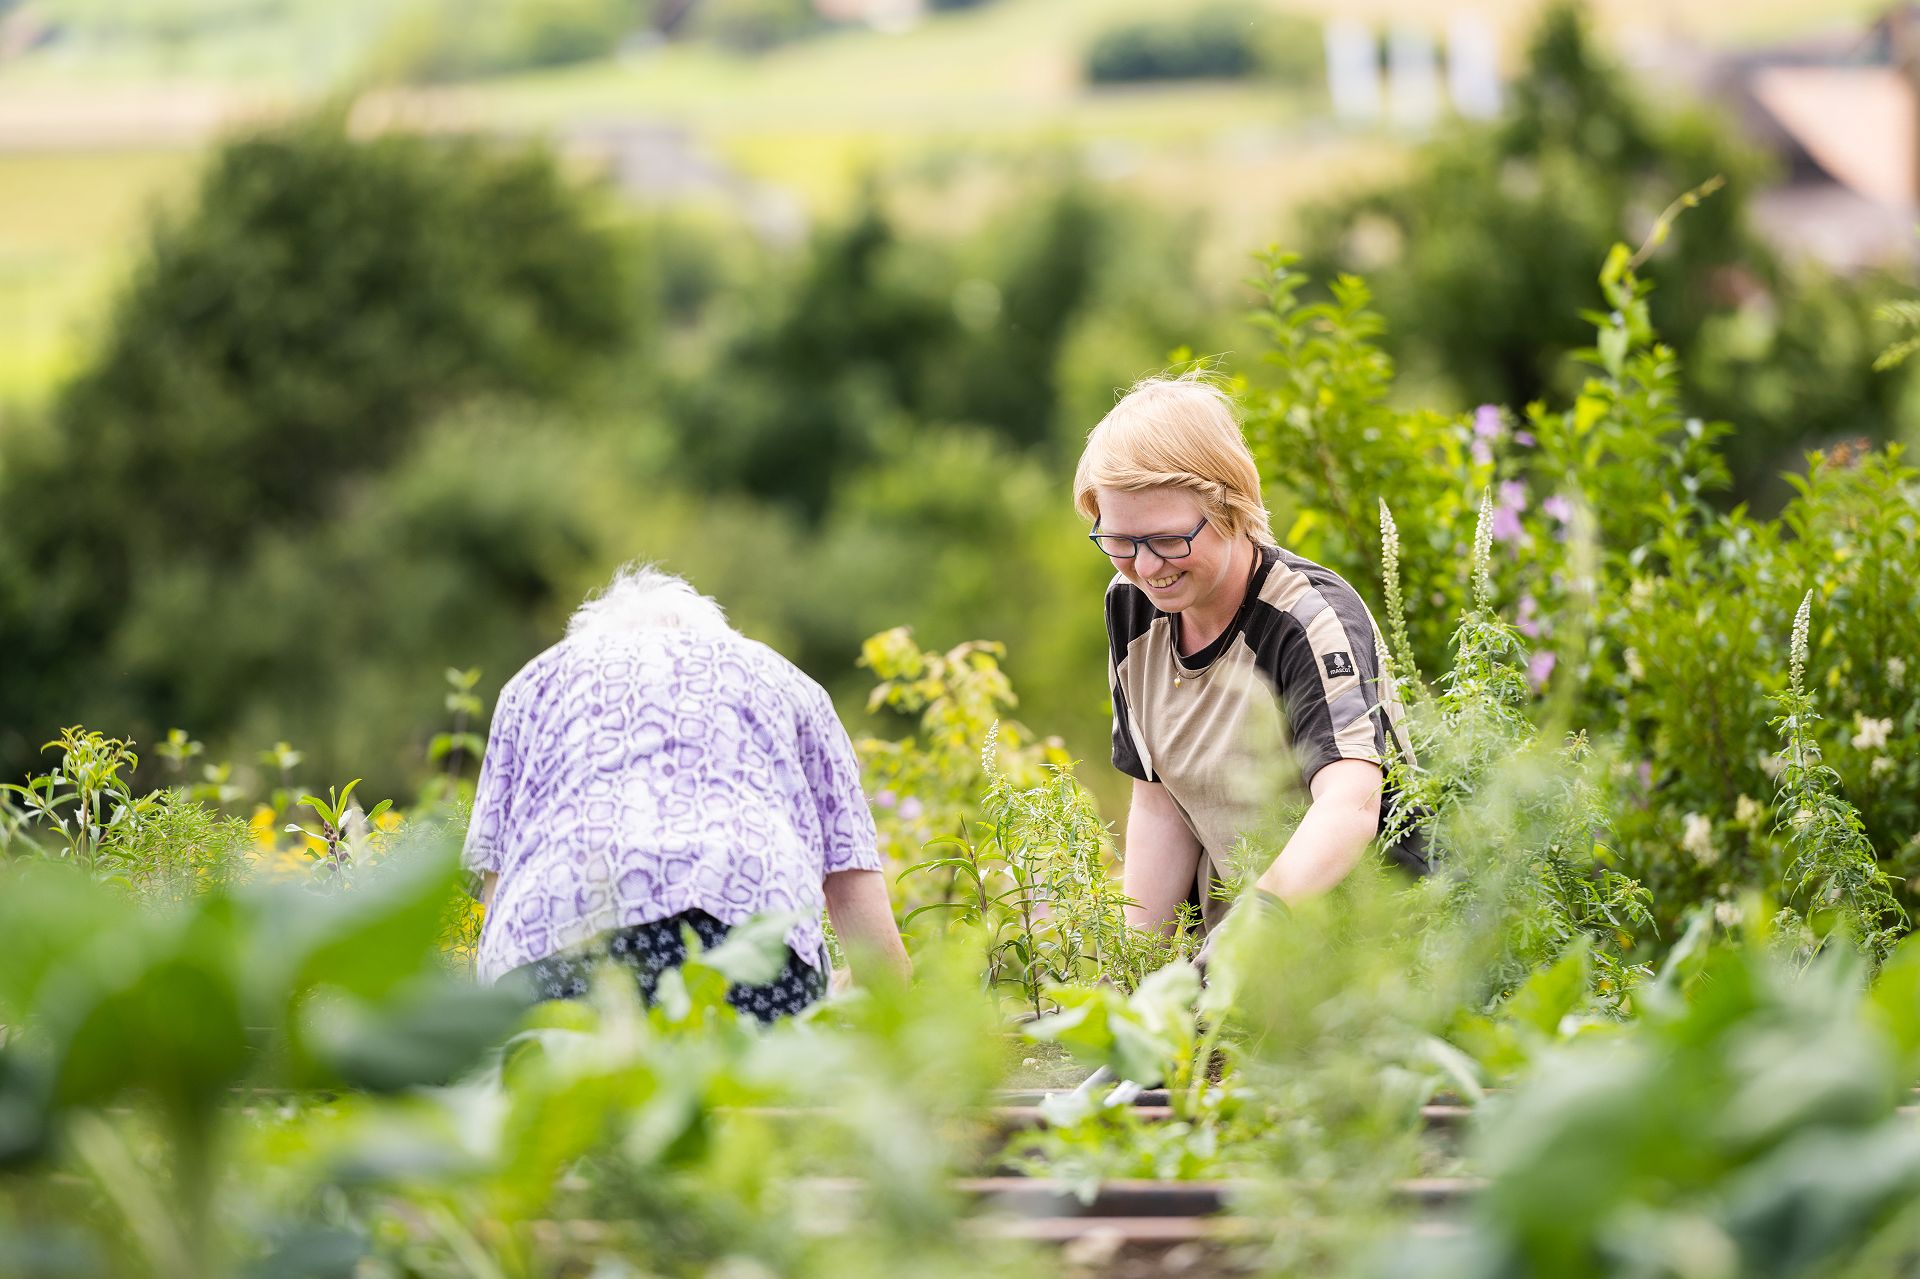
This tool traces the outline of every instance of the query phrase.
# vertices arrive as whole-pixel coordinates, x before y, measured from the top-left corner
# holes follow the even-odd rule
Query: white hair
[[[570,618],[565,633],[570,637],[584,634],[628,631],[651,628],[677,628],[707,631],[729,629],[723,609],[712,599],[699,593],[683,578],[648,565],[635,563],[622,567],[606,587],[589,596]]]

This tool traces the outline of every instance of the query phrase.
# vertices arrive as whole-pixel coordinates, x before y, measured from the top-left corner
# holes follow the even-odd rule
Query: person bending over
[[[907,975],[908,963],[893,916],[853,747],[825,691],[779,653],[732,630],[718,605],[676,576],[631,566],[574,613],[563,640],[531,660],[502,690],[481,768],[463,861],[481,873],[486,913],[477,952],[477,975],[492,982],[512,974],[541,998],[580,998],[595,966],[609,961],[632,969],[644,997],[651,999],[659,975],[685,960],[683,928],[710,948],[747,917],[792,912],[786,967],[771,984],[730,990],[732,1005],[764,1021],[799,1011],[824,995],[830,981],[821,910],[854,960]]]
[[[1205,932],[1215,929],[1230,906],[1221,885],[1239,878],[1228,857],[1241,835],[1258,834],[1277,800],[1303,787],[1310,800],[1303,818],[1272,863],[1259,871],[1254,886],[1287,904],[1326,891],[1350,873],[1383,827],[1383,766],[1392,750],[1406,751],[1399,698],[1380,658],[1379,629],[1358,594],[1335,573],[1276,546],[1252,457],[1227,393],[1203,377],[1152,377],[1137,384],[1091,432],[1073,482],[1076,507],[1093,524],[1090,537],[1116,568],[1105,599],[1113,712],[1112,763],[1133,780],[1122,877],[1134,926],[1168,930],[1183,900],[1197,903]],[[1428,869],[1416,844],[1388,850],[1390,858],[1418,874]]]

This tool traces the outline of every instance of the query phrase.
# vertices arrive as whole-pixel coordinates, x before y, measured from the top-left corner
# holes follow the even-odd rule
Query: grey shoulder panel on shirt
[[[1370,753],[1384,759],[1386,729],[1382,721],[1378,644],[1374,622],[1359,595],[1339,574],[1283,550],[1263,586],[1245,637],[1262,672],[1290,697],[1289,715],[1297,735],[1314,737],[1335,758]]]

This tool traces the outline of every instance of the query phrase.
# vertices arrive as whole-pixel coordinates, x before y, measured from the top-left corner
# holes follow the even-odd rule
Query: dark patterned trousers
[[[703,949],[712,949],[728,934],[729,926],[697,908],[660,920],[617,928],[589,941],[516,968],[500,980],[525,985],[536,1001],[585,998],[594,969],[607,962],[632,969],[643,999],[651,1005],[661,974],[684,963],[687,956],[682,928],[691,929]],[[732,1007],[765,1023],[800,1012],[826,994],[828,982],[824,968],[808,964],[789,948],[785,968],[772,982],[762,985],[730,987],[727,998]]]

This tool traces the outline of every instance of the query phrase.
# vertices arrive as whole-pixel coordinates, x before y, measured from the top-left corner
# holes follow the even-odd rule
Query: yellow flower
[[[271,852],[277,844],[277,815],[274,809],[266,805],[257,805],[249,818],[248,827],[255,847],[264,852]]]

